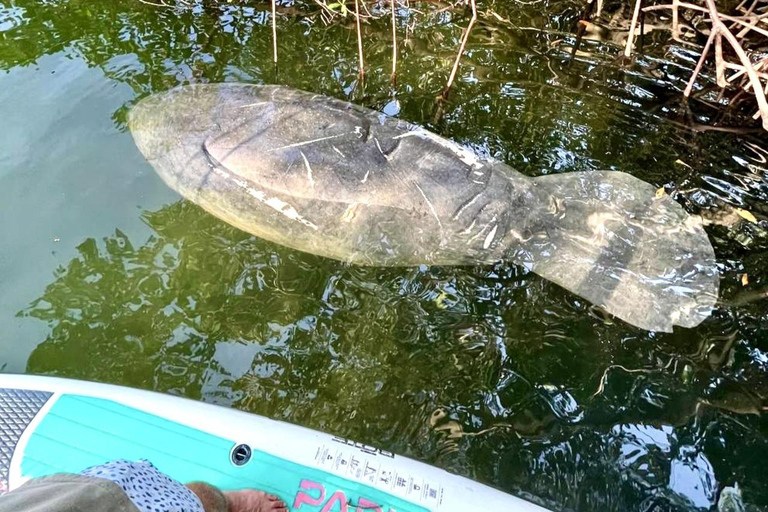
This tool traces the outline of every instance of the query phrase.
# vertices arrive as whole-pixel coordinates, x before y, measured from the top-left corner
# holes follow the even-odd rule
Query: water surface
[[[134,1],[19,0],[0,3],[0,297],[0,363],[3,371],[39,373],[125,384],[218,403],[350,437],[426,461],[558,509],[687,511],[712,508],[722,487],[738,483],[750,505],[767,508],[766,471],[768,423],[761,411],[768,398],[768,301],[758,297],[768,286],[768,156],[764,135],[690,130],[685,124],[716,124],[719,113],[704,102],[693,102],[688,113],[678,100],[696,56],[680,48],[657,46],[629,67],[618,64],[619,46],[589,41],[578,61],[568,64],[571,24],[581,7],[577,3],[485,4],[442,118],[435,119],[435,98],[444,87],[467,15],[429,3],[398,10],[400,70],[394,91],[389,82],[391,38],[387,17],[365,24],[366,84],[358,83],[354,25],[349,19],[326,26],[312,6],[284,5],[279,16],[280,66],[272,67],[268,5],[254,3],[163,10]],[[297,252],[249,236],[213,218],[166,187],[136,149],[124,125],[126,109],[144,95],[186,83],[207,81],[276,83],[348,99],[422,125],[531,175],[602,168],[626,171],[670,192],[692,213],[705,213],[716,221],[708,228],[721,268],[722,305],[700,327],[664,335],[642,331],[610,319],[589,304],[534,275],[507,264],[474,267],[360,268]],[[734,223],[734,206],[752,213],[758,222]]]

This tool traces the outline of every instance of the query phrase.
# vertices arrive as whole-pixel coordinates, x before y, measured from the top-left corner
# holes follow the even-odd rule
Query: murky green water
[[[445,85],[466,15],[425,3],[398,11],[400,70],[396,91],[389,86],[391,36],[387,18],[366,24],[367,81],[359,86],[352,20],[324,26],[316,8],[285,4],[279,17],[280,67],[273,69],[267,3],[163,10],[135,1],[0,0],[0,363],[3,371],[54,374],[160,390],[244,409],[369,442],[538,500],[546,506],[584,511],[709,509],[723,487],[739,483],[747,503],[768,508],[768,422],[761,410],[768,402],[768,300],[757,298],[768,286],[768,156],[764,135],[688,130],[678,96],[697,57],[680,47],[658,47],[638,65],[620,67],[617,46],[590,41],[578,61],[567,66],[570,26],[581,7],[577,2],[486,3],[443,116],[435,122],[435,98]],[[516,267],[376,269],[359,268],[293,251],[251,237],[215,219],[167,189],[140,155],[123,125],[127,108],[141,96],[192,81],[241,81],[282,84],[352,100],[420,124],[532,175],[597,168],[623,170],[669,190],[692,212],[725,212],[729,205],[751,211],[759,222],[708,228],[721,265],[723,305],[700,328],[661,335],[610,322],[582,300]],[[694,123],[716,122],[718,113],[702,102],[691,104]]]

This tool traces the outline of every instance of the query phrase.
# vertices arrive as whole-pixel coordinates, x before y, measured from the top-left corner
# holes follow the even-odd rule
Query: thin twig
[[[753,0],[753,2],[751,6],[744,12],[744,15],[747,16],[751,15],[759,0]],[[732,23],[730,29],[733,30],[736,28],[735,23]],[[744,37],[742,36],[744,35],[740,36],[737,35],[737,37]],[[756,25],[757,21],[755,21]]]
[[[762,29],[758,27],[750,25],[751,18],[745,19],[738,17],[720,14],[719,15],[720,19],[734,22],[743,26],[748,27],[752,30],[757,32],[767,37],[768,37],[768,30]],[[705,13],[709,12],[707,9],[697,5],[684,2],[679,2],[680,7]],[[646,12],[661,10],[665,10],[672,9],[672,5],[663,5],[650,6],[642,9]]]
[[[319,6],[332,18],[335,16],[335,13],[328,8],[325,4],[319,0],[314,0],[315,3]]]
[[[148,5],[156,7],[173,8],[174,6],[167,4],[166,3],[161,1],[162,2],[157,3],[146,0],[139,0],[139,2]]]
[[[744,75],[747,71],[745,67],[741,65],[727,62],[725,64],[725,68],[736,70],[737,72],[727,79],[727,82],[731,83],[735,80]],[[761,79],[768,80],[768,74],[766,73],[760,72],[762,62],[758,63],[759,64],[753,66],[753,68],[757,74]],[[748,84],[748,88],[752,88]]]
[[[361,78],[363,78],[365,73],[364,68],[363,50],[359,11],[359,0],[355,0],[355,10],[356,20],[357,40],[358,44],[359,64],[359,73]]]
[[[683,93],[686,98],[690,96],[692,90],[696,80],[708,55],[708,52],[711,45],[716,34],[714,30],[713,30],[708,39],[702,52],[699,60],[693,73],[690,78],[686,88]]]
[[[366,17],[371,18],[375,17],[373,15],[368,9],[365,2],[363,1],[362,3],[362,7],[365,11],[367,13]]]
[[[463,56],[470,33],[477,19],[477,12],[475,0],[470,0],[472,9],[472,16],[469,23],[462,36],[459,50],[454,63],[446,86],[442,94],[443,99],[446,99],[451,88],[456,75],[461,58]]]
[[[577,23],[576,36],[576,40],[571,50],[569,64],[573,62],[580,47],[583,39],[583,37],[589,24],[590,17],[595,3],[593,0],[588,0],[582,15]],[[599,17],[599,13],[595,16]]]
[[[614,364],[606,367],[599,382],[596,392],[591,395],[590,398],[593,398],[603,393],[609,372],[613,369],[617,368],[622,370],[628,373],[651,373],[657,370],[643,368],[631,369],[619,364]]]
[[[749,32],[751,30],[762,20],[762,16],[753,16],[749,22],[749,25],[745,26],[740,32],[736,34],[736,38],[742,38],[746,36]],[[735,29],[736,22],[733,22],[731,29]],[[749,12],[748,10],[747,16],[751,14],[751,7]]]
[[[396,82],[397,56],[397,44],[396,21],[396,15],[395,8],[396,0],[390,0],[391,10],[392,36],[392,70],[391,81],[394,86]]]
[[[672,36],[674,40],[680,40],[679,17],[679,0],[673,0],[672,5]],[[648,11],[644,9],[644,13]]]
[[[723,57],[722,40],[722,34],[718,31],[715,36],[715,48],[716,82],[719,87],[726,87],[728,83],[725,78],[725,62]]]
[[[633,16],[631,21],[627,43],[625,47],[624,54],[625,57],[630,57],[634,41],[635,34],[635,30],[637,25],[640,9],[642,5],[642,0],[636,0]]]
[[[758,108],[755,118],[762,117],[764,129],[768,130],[768,101],[766,97],[768,89],[768,79],[764,90],[761,80],[765,78],[765,74],[758,72],[763,62],[753,64],[738,40],[752,31],[768,36],[768,31],[756,26],[765,13],[755,14],[754,10],[757,4],[756,0],[752,1],[744,16],[730,16],[721,14],[717,9],[714,0],[705,0],[706,8],[691,3],[674,0],[672,5],[653,6],[643,9],[646,12],[654,10],[667,9],[673,9],[673,16],[678,8],[684,8],[709,14],[711,29],[709,37],[700,58],[684,92],[688,98],[709,54],[713,41],[715,45],[714,56],[715,60],[716,80],[719,87],[725,87],[746,73],[746,83],[741,84],[742,89],[752,89]],[[722,40],[724,37],[737,56],[741,65],[730,63],[725,60]],[[726,25],[724,20],[733,22],[733,27],[740,26],[745,27],[735,36]],[[726,77],[726,69],[734,69],[738,72],[729,78]],[[737,9],[741,9],[751,0],[743,0]]]
[[[276,0],[271,0],[272,16],[272,27],[273,49],[273,61],[276,65],[278,61],[277,46],[277,41],[276,18]]]

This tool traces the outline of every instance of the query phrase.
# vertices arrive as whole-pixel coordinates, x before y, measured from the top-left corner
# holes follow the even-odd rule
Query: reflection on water
[[[646,501],[680,508],[714,502],[720,465],[728,483],[749,484],[765,450],[763,406],[765,362],[746,353],[748,345],[735,328],[726,336],[704,332],[699,336],[657,338],[600,322],[586,312],[589,307],[544,281],[507,266],[469,269],[421,268],[407,270],[354,267],[296,252],[256,239],[214,219],[191,203],[179,202],[142,216],[154,233],[145,244],[136,246],[121,231],[99,242],[90,238],[77,247],[78,256],[61,269],[43,295],[21,314],[45,321],[51,330],[30,356],[27,371],[130,384],[203,399],[378,443],[512,489],[527,491],[577,509],[632,508]],[[720,319],[719,329],[735,322],[733,312]]]
[[[356,89],[356,51],[349,26],[324,26],[307,7],[280,14],[281,66],[274,75],[265,5],[159,10],[137,2],[18,1],[0,7],[0,93],[5,122],[0,127],[0,197],[4,203],[0,232],[0,362],[8,370],[47,373],[122,383],[200,398],[331,431],[422,459],[514,492],[536,495],[553,507],[581,510],[694,510],[713,506],[725,486],[739,485],[747,504],[768,508],[764,466],[768,451],[765,407],[768,396],[768,236],[768,169],[764,139],[746,134],[686,130],[677,97],[693,63],[677,47],[650,53],[654,71],[621,67],[608,57],[614,48],[602,42],[568,68],[564,48],[577,9],[555,2],[490,7],[503,19],[481,15],[442,121],[432,125],[434,98],[443,89],[465,18],[460,12],[436,13],[428,4],[400,19],[401,69],[398,85],[399,116],[510,164],[529,176],[600,168],[626,171],[667,191],[690,212],[706,214],[722,277],[721,301],[712,317],[697,328],[666,334],[646,333],[608,319],[579,299],[519,268],[503,264],[465,268],[421,267],[405,269],[359,268],[292,251],[247,236],[172,195],[138,154],[123,127],[125,109],[142,95],[194,80],[273,82],[344,98],[381,110],[393,101],[388,81],[390,35],[385,19],[365,26],[369,83]],[[715,118],[708,106],[692,104],[692,117],[703,125]]]

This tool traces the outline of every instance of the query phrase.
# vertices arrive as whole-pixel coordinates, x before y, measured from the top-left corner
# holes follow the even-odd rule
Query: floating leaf
[[[681,375],[681,379],[684,384],[688,384],[690,383],[694,373],[693,369],[691,365],[686,364],[683,368]]]
[[[439,309],[445,309],[449,306],[450,296],[447,292],[441,291],[438,295],[434,300],[434,305]]]
[[[752,223],[756,223],[758,222],[755,216],[750,212],[746,210],[739,208],[735,208],[735,210],[739,216]]]

